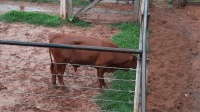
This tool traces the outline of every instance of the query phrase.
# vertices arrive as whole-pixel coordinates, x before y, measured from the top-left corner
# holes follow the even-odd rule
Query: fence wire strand
[[[110,69],[123,70],[127,70],[136,71],[136,69],[131,68],[127,68],[113,67],[101,66],[91,65],[77,64],[63,63],[59,63],[53,62],[53,64],[60,64],[65,65],[80,66],[90,67],[99,68],[106,68]],[[48,62],[41,61],[31,60],[27,60],[21,59],[19,60],[18,58],[17,60],[22,61],[33,62],[35,63],[42,62],[42,63],[48,65],[46,64],[50,65],[52,63]],[[2,59],[1,57],[0,61],[7,60],[15,60],[17,59],[5,58]]]
[[[36,104],[38,105],[34,104],[21,103],[17,103],[2,101],[0,101],[0,103],[8,104],[17,105],[24,105],[28,107],[34,107],[38,108],[39,107],[47,108],[50,109],[48,108],[52,109],[54,108],[58,109],[56,108],[61,109],[67,109],[78,110],[82,110],[83,111],[84,110],[90,112],[99,112],[97,111],[104,112],[119,112],[117,111],[103,110],[94,108],[90,109],[86,108],[88,109],[84,108],[80,108],[76,107],[75,109],[75,107],[65,106],[51,106],[53,105],[49,106],[42,104],[38,104],[40,105]]]
[[[31,72],[26,72],[19,70],[5,70],[2,72],[0,72],[1,74],[6,73],[21,73],[28,74],[32,74],[36,76],[44,76],[42,74],[51,74],[48,76],[50,76],[53,75],[67,77],[82,78],[97,79],[102,79],[114,81],[122,81],[131,82],[135,82],[135,80],[129,79],[130,80],[123,79],[109,78],[110,77],[106,78],[107,77],[102,78],[89,76],[74,75],[66,75],[62,74],[64,75],[60,74],[52,74],[48,73],[50,72],[35,72],[29,73]]]
[[[77,99],[85,100],[92,101],[104,101],[109,102],[122,103],[129,104],[133,104],[133,102],[131,101],[126,102],[128,101],[121,101],[111,100],[103,99],[89,98],[74,97],[72,96],[61,96],[54,94],[45,94],[37,93],[23,92],[18,92],[6,91],[2,91],[4,92],[0,92],[0,93],[4,93],[8,94],[6,93],[11,94],[20,94],[31,95],[40,96],[51,97],[62,98]]]
[[[65,86],[67,85],[62,86],[58,85],[53,85],[56,87],[66,87],[76,89],[84,89],[99,90],[108,91],[121,92],[132,93],[136,92],[132,90],[122,90],[114,89],[100,88],[89,87],[77,86]],[[27,82],[24,81],[20,83],[27,84],[31,84],[41,86],[52,86],[52,84],[41,83],[37,82]],[[0,80],[0,82],[17,82],[17,80],[5,80],[7,81]]]

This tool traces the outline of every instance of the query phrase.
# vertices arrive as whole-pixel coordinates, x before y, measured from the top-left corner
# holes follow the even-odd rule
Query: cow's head
[[[135,55],[131,55],[133,56],[130,56],[128,61],[121,66],[124,68],[131,68],[135,69],[137,65],[137,57]]]

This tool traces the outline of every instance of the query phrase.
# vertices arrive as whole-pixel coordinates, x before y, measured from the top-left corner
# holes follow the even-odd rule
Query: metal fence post
[[[144,21],[142,28],[143,26],[143,36],[142,40],[143,38],[142,43],[142,75],[141,82],[142,80],[141,91],[142,91],[141,94],[141,108],[142,106],[141,110],[142,112],[146,112],[146,65],[147,67],[146,62],[146,58],[147,60],[146,53],[146,43],[147,31],[147,27],[148,11],[148,0],[145,0],[144,3],[144,12],[143,23]]]

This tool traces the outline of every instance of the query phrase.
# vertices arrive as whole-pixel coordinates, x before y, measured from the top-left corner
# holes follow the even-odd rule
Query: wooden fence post
[[[141,59],[139,59],[137,60],[138,66],[137,64],[136,80],[135,91],[134,106],[134,112],[141,112],[141,107],[142,109],[141,104],[141,72],[142,74],[141,69]],[[144,5],[144,0],[135,0],[134,7],[134,20],[140,23],[140,25],[143,26],[142,17],[143,19]],[[143,34],[142,33],[143,29],[141,26],[140,30],[140,35],[139,46],[139,50],[142,50],[142,38]]]
[[[134,15],[133,19],[134,17],[134,22],[138,22],[140,17],[139,15],[140,9],[140,0],[134,0],[134,9],[133,14],[134,12],[133,17]]]
[[[136,80],[135,85],[135,89],[134,104],[134,108],[133,112],[142,112],[140,110],[141,106],[140,108],[140,103],[141,97],[140,99],[141,94],[140,96],[141,90],[140,91],[141,87],[141,59],[137,59],[137,64],[138,62],[137,67],[137,71],[136,69],[137,73],[136,71],[136,77],[135,82]],[[141,37],[140,40],[139,46],[141,46],[142,42],[141,44]]]
[[[66,19],[66,0],[60,0],[60,17],[63,17],[61,18]]]
[[[72,4],[72,0],[68,0],[67,5],[67,16],[68,18],[73,15],[73,9]]]

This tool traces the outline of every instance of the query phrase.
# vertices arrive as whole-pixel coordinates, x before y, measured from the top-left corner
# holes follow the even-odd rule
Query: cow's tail
[[[52,56],[50,51],[49,49],[49,53],[51,62],[50,69],[52,74],[53,73],[54,65],[52,58]]]

